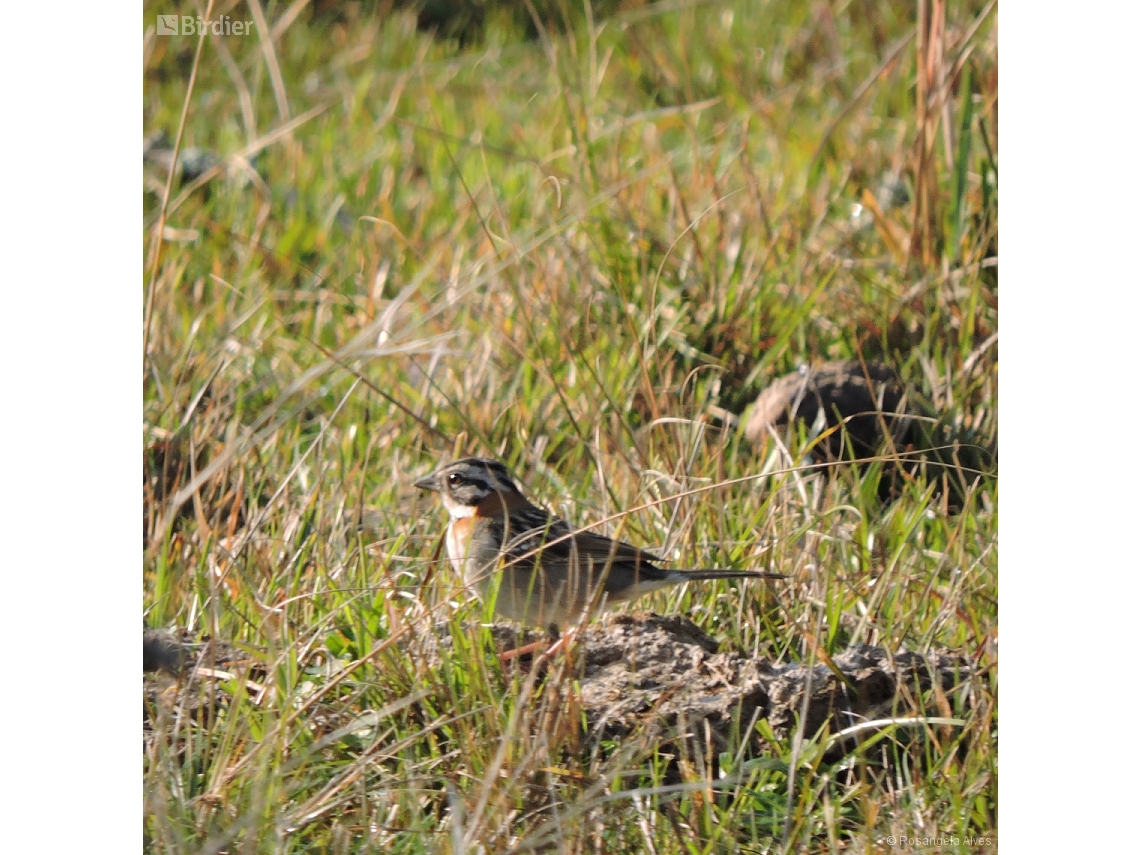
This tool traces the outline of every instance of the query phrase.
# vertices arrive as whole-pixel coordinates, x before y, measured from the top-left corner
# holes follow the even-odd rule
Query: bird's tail
[[[694,580],[752,578],[759,579],[788,579],[788,575],[761,571],[714,569],[696,569],[694,570],[672,570],[673,578],[679,581]]]

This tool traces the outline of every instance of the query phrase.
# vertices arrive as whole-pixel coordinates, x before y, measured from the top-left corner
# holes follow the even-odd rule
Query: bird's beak
[[[414,486],[421,489],[432,491],[438,491],[438,485],[435,473],[432,473],[419,479],[414,482]]]

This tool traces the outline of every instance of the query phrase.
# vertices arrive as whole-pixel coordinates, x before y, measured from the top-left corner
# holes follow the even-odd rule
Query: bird
[[[447,552],[453,568],[484,601],[494,596],[494,612],[501,617],[526,625],[548,628],[556,638],[559,630],[590,616],[595,609],[611,607],[667,586],[708,579],[767,579],[787,577],[760,571],[713,569],[683,570],[658,567],[662,559],[647,550],[590,531],[575,529],[567,521],[528,500],[506,466],[494,459],[467,457],[444,464],[430,474],[413,482],[419,489],[436,492],[450,517],[446,537]]]

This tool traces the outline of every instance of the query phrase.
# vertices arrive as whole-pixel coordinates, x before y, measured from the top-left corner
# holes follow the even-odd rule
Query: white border
[[[1135,539],[1140,483],[1135,446],[1140,274],[1133,257],[1140,228],[1140,174],[1138,170],[1136,38],[1140,7],[1129,3],[1068,4],[1005,2],[1000,34],[1001,350],[1000,399],[1000,615],[1001,619],[1000,836],[1007,852],[1065,852],[1106,846],[1123,851],[1137,845],[1128,825],[1138,790],[1130,765],[1132,668],[1140,602],[1140,563]]]
[[[3,403],[0,430],[3,609],[0,631],[4,656],[0,732],[4,732],[5,850],[74,849],[63,841],[119,852],[135,851],[141,832],[140,764],[141,494],[141,164],[141,27],[137,5],[66,2],[44,6],[11,3],[4,12],[5,49],[0,52],[0,100],[4,115],[0,152],[5,187],[0,209],[0,257],[3,265],[2,336]]]

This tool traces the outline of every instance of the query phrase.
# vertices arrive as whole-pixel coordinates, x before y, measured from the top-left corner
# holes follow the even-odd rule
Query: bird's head
[[[468,457],[445,464],[430,474],[415,481],[415,487],[439,493],[443,505],[453,517],[471,516],[487,498],[495,496],[507,507],[515,506],[520,500],[525,501],[509,470],[500,462],[486,458]]]

